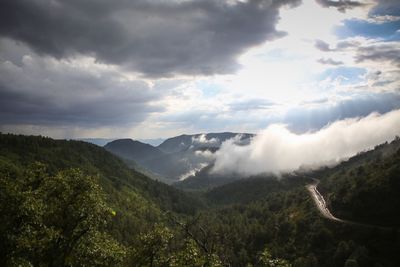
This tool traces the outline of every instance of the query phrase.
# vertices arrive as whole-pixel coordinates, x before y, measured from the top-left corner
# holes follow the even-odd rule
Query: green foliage
[[[72,266],[85,264],[93,266],[109,266],[108,262],[116,265],[122,263],[126,250],[112,238],[104,233],[104,228],[112,215],[111,210],[105,202],[105,197],[95,178],[91,176],[87,176],[77,169],[71,169],[52,176],[47,175],[43,165],[39,164],[28,169],[20,176],[12,176],[4,172],[0,177],[1,191],[0,214],[0,221],[7,222],[1,229],[0,235],[5,241],[3,246],[4,250],[2,257],[4,266],[19,262],[31,263],[35,266]]]
[[[140,246],[133,248],[132,257],[132,262],[134,262],[136,266],[167,266],[171,260],[170,255],[171,255],[170,251],[169,251],[173,236],[172,232],[165,226],[156,225],[150,232],[144,233],[140,235]]]
[[[271,175],[267,176],[260,176],[251,177],[226,184],[212,189],[205,194],[211,205],[212,204],[224,205],[231,204],[245,204],[265,198],[268,194],[285,191],[301,186],[305,185],[308,180],[301,177],[286,175],[279,179],[276,177]]]
[[[336,167],[323,173],[324,178],[320,184],[322,192],[326,192],[329,201],[328,203],[338,217],[361,222],[379,225],[385,225],[397,227],[400,226],[400,214],[392,210],[400,210],[400,140],[396,140],[391,143],[377,146],[375,150],[363,153]]]
[[[265,249],[260,254],[258,260],[258,266],[267,267],[291,267],[291,266],[287,261],[283,259],[279,259],[273,258],[271,254],[267,248]]]
[[[100,147],[83,142],[58,140],[40,137],[7,135],[0,134],[0,193],[2,214],[0,224],[0,257],[4,264],[15,265],[25,265],[33,262],[58,261],[49,250],[53,249],[66,265],[81,266],[116,266],[126,253],[124,247],[142,247],[140,236],[151,231],[155,223],[164,224],[163,211],[168,210],[174,212],[192,214],[202,205],[199,200],[164,184],[149,179],[142,174],[128,168],[123,162]],[[99,228],[99,232],[88,231],[84,234],[85,238],[78,242],[73,241],[88,227]],[[74,256],[64,255],[57,250],[64,249],[71,251]],[[39,161],[45,164],[36,168],[27,167]],[[87,194],[87,192],[97,192],[102,188],[103,194]],[[86,175],[84,180],[78,179],[83,171]],[[99,215],[105,214],[108,219],[103,221]],[[70,167],[79,167],[82,171],[71,170]],[[129,257],[125,257],[124,265],[129,264]],[[43,221],[52,226],[43,227]],[[10,229],[15,231],[14,235],[9,235]],[[187,242],[182,240],[178,248]],[[59,246],[53,245],[56,239]],[[63,179],[67,175],[69,180]],[[57,230],[60,226],[64,230]],[[87,210],[93,213],[87,214]]]
[[[146,233],[141,234],[140,239],[140,246],[132,249],[132,254],[130,262],[134,266],[151,266],[155,267],[162,266],[181,267],[185,266],[190,267],[199,267],[204,266],[215,267],[222,266],[220,261],[215,254],[205,252],[200,249],[193,236],[182,236],[177,233],[174,234],[172,230],[164,226],[156,224],[152,230]]]
[[[171,210],[180,213],[187,213],[192,214],[203,204],[198,199],[162,183],[149,179],[144,175],[129,168],[126,165],[122,160],[108,152],[104,149],[95,145],[80,141],[66,140],[55,140],[43,137],[6,134],[0,134],[0,162],[5,161],[10,162],[15,165],[18,169],[23,169],[30,164],[36,162],[40,162],[45,164],[49,173],[54,174],[61,170],[72,168],[78,168],[91,175],[99,175],[99,179],[100,183],[106,192],[112,195],[117,191],[125,189],[134,192],[153,203],[163,210]]]

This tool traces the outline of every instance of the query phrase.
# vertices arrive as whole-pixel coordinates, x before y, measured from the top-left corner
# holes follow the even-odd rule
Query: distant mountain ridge
[[[134,140],[130,139],[120,139],[110,142],[104,146],[105,149],[123,159],[130,161],[134,161],[135,163],[130,162],[130,165],[134,167],[138,165],[156,175],[166,179],[161,179],[169,183],[173,183],[195,174],[195,173],[213,162],[212,154],[217,151],[223,142],[236,137],[243,141],[249,140],[255,135],[247,133],[238,133],[224,132],[222,133],[214,133],[187,135],[181,135],[167,139],[157,147]]]
[[[94,144],[101,147],[114,140],[116,139],[106,138],[78,138],[76,139],[71,139],[74,140],[82,141]]]
[[[115,140],[124,139],[128,139],[126,138],[77,138],[75,139],[70,139],[73,140],[84,141],[90,143],[103,147],[104,146],[108,143],[109,143]],[[153,145],[151,146],[156,146],[162,143],[165,139],[161,138],[157,138],[155,139],[140,139],[136,140],[139,141],[143,143]]]
[[[132,160],[138,163],[143,163],[148,160],[160,157],[165,154],[159,149],[151,145],[130,139],[119,139],[108,143],[104,147],[105,149],[114,154],[125,159]]]

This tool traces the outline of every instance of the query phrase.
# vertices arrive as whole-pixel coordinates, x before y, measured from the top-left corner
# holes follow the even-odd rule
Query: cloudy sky
[[[283,123],[293,133],[314,132],[345,119],[368,117],[373,112],[392,114],[393,122],[400,121],[400,113],[392,112],[400,108],[400,2],[395,0],[125,0],[2,0],[0,4],[0,131],[17,133],[46,135],[57,138],[97,137],[110,138],[122,137],[143,138],[167,137],[187,133],[231,131],[238,132],[258,132],[275,123]]]

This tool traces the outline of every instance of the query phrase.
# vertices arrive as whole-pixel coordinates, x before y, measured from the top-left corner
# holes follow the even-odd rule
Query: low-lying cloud
[[[219,146],[220,142],[221,141],[217,138],[213,138],[207,139],[207,138],[206,134],[200,134],[200,135],[192,137],[192,144],[195,145],[199,146],[203,145],[208,146]]]
[[[361,151],[364,151],[372,148],[376,145],[394,139],[395,136],[400,134],[400,110],[395,110],[382,115],[375,113],[363,118],[356,118],[337,121],[316,132],[301,134],[296,134],[288,130],[286,126],[282,125],[272,125],[254,137],[249,145],[245,146],[236,144],[235,139],[231,139],[223,143],[219,151],[214,154],[216,158],[213,172],[220,173],[238,173],[244,175],[253,175],[263,173],[277,173],[294,171],[302,167],[315,167],[335,163],[352,156]]]

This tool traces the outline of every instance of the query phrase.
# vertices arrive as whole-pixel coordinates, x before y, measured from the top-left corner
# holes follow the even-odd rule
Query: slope
[[[374,150],[362,153],[333,168],[324,170],[319,173],[322,178],[319,188],[326,197],[328,206],[337,217],[349,220],[378,225],[396,226],[400,227],[400,215],[394,210],[400,210],[400,139],[396,138],[393,142],[376,146]]]
[[[185,208],[186,204],[192,204],[193,199],[186,194],[164,184],[150,179],[140,173],[128,168],[124,162],[101,147],[81,141],[54,140],[50,138],[34,136],[27,136],[7,134],[0,134],[0,158],[1,162],[10,162],[18,167],[23,168],[35,162],[40,162],[45,164],[49,173],[54,175],[57,171],[69,168],[79,168],[92,175],[99,175],[105,190],[115,193],[116,190],[122,192],[127,188],[145,200],[150,203],[156,203],[161,209],[182,212],[192,210],[193,206],[189,208]]]

